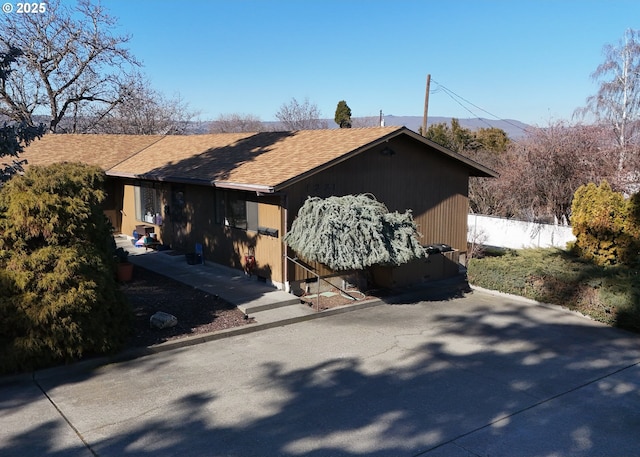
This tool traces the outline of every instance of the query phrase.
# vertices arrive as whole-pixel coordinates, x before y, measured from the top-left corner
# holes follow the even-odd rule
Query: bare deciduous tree
[[[640,37],[638,31],[628,29],[617,45],[605,45],[604,50],[605,59],[592,74],[592,78],[600,84],[598,92],[587,99],[587,106],[575,112],[579,115],[593,114],[598,122],[609,124],[619,148],[619,155],[617,159],[618,172],[622,172],[628,159],[632,158],[637,147],[639,139],[638,125],[640,120]]]
[[[259,117],[249,114],[230,113],[232,114],[220,114],[211,125],[210,132],[213,133],[231,133],[254,132],[260,132],[266,130]]]
[[[0,186],[14,175],[24,171],[23,165],[26,164],[26,160],[19,159],[19,155],[33,140],[42,136],[44,129],[42,125],[37,127],[27,125],[23,122],[18,122],[8,123],[0,115],[0,161],[0,182]],[[5,81],[14,70],[13,66],[22,53],[18,48],[11,48],[6,52],[0,52],[0,87],[4,87]],[[5,156],[8,157],[9,162],[4,162]]]
[[[569,221],[571,216],[571,204],[574,192],[581,185],[591,182],[599,182],[603,179],[609,179],[616,174],[616,161],[612,157],[613,151],[603,143],[602,128],[592,126],[572,125],[559,121],[546,127],[531,130],[526,138],[513,145],[498,168],[501,176],[498,182],[502,215],[518,217],[527,220],[538,220],[553,219]]]
[[[464,259],[464,264],[466,268],[470,260],[474,258],[481,257],[485,254],[485,245],[489,237],[489,236],[483,228],[479,228],[475,227],[468,227],[467,244],[467,251],[466,255]]]
[[[499,215],[502,211],[502,196],[499,187],[499,178],[485,178],[471,177],[469,181],[469,209],[471,213],[494,215]],[[505,152],[488,151],[483,149],[477,150],[463,151],[463,154],[493,170],[499,170],[506,156]]]
[[[185,134],[190,123],[198,114],[189,109],[188,104],[178,97],[171,99],[152,89],[149,81],[141,75],[135,75],[127,80],[120,88],[119,96],[120,102],[109,111],[103,114],[99,120],[92,117],[86,118],[89,124],[82,130],[100,133],[133,134]]]
[[[24,53],[18,61],[19,65],[0,89],[0,113],[14,120],[33,124],[34,115],[48,115],[50,131],[78,131],[78,124],[72,121],[62,122],[69,118],[79,119],[88,116],[98,120],[120,103],[122,76],[139,64],[125,47],[130,37],[114,35],[116,20],[99,4],[94,4],[89,0],[80,0],[74,8],[61,4],[60,0],[52,0],[48,2],[46,14],[5,14],[0,17],[0,49],[19,48]]]
[[[321,113],[317,105],[312,103],[306,97],[303,103],[299,103],[296,98],[292,98],[291,102],[283,104],[275,115],[278,120],[282,123],[285,129],[290,130],[304,130],[323,129],[328,128],[327,121],[320,119]]]

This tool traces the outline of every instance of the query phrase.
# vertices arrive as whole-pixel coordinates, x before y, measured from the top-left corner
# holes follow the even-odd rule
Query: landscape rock
[[[157,312],[150,317],[150,326],[153,328],[162,329],[176,326],[178,322],[177,317],[168,313],[162,312]]]

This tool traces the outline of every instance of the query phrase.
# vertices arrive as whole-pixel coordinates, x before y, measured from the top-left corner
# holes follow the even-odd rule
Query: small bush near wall
[[[613,191],[607,182],[603,181],[599,187],[592,183],[578,188],[575,193],[572,206],[572,221],[573,231],[576,236],[576,241],[573,248],[578,255],[599,265],[632,264],[638,261],[640,250],[640,196],[636,195],[626,200],[621,193]]]
[[[542,302],[560,305],[587,315],[603,323],[640,333],[640,272],[638,268],[623,265],[609,266],[600,266],[584,260],[562,250],[554,249],[533,249],[529,250],[509,251],[503,255],[470,260],[468,268],[468,279],[471,284],[489,289],[522,296]]]

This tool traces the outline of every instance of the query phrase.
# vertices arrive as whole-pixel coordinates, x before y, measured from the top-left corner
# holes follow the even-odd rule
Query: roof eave
[[[211,183],[216,187],[221,188],[235,190],[242,190],[261,193],[268,194],[272,194],[277,190],[272,186],[256,184],[238,183],[229,182],[221,181],[215,181]]]
[[[245,183],[238,183],[223,181],[214,181],[181,177],[161,176],[150,174],[141,174],[107,171],[107,176],[139,180],[160,182],[182,184],[188,184],[236,190],[241,190],[268,194],[276,192],[273,186]]]

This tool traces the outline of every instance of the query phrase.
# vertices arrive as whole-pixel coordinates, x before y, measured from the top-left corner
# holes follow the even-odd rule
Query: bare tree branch
[[[231,133],[254,132],[264,131],[265,129],[259,117],[249,114],[244,114],[233,113],[229,114],[221,114],[212,124],[210,130],[211,133]]]
[[[579,186],[591,182],[599,182],[604,179],[610,180],[616,176],[616,167],[615,152],[603,137],[602,128],[596,126],[570,125],[560,121],[546,127],[531,130],[526,138],[514,144],[499,167],[500,177],[498,184],[502,215],[518,217],[527,220],[570,220],[573,194]]]
[[[637,146],[640,133],[638,129],[638,122],[640,118],[640,37],[637,30],[628,29],[617,45],[606,45],[604,49],[605,61],[599,65],[592,75],[593,79],[601,84],[598,92],[588,98],[586,106],[576,111],[578,116],[594,115],[597,122],[609,125],[617,143],[620,151],[617,164],[619,173],[623,171],[632,149]]]
[[[86,114],[84,118],[95,122],[91,125],[86,126],[86,130],[99,133],[141,134],[185,134],[190,122],[199,114],[189,109],[188,104],[178,97],[169,99],[152,89],[149,81],[138,73],[122,83],[118,98],[119,102],[113,105],[110,110],[103,110],[98,113]]]
[[[320,119],[321,113],[316,104],[310,103],[309,99],[305,98],[304,103],[299,103],[294,97],[290,102],[283,104],[275,115],[278,120],[282,123],[285,129],[290,130],[301,130],[324,129],[328,128],[327,122]]]
[[[129,40],[129,36],[117,36],[113,32],[118,22],[99,4],[95,4],[88,0],[80,0],[74,9],[61,4],[60,0],[51,0],[48,5],[48,14],[21,14],[3,15],[0,19],[0,50],[16,47],[24,52],[19,61],[20,65],[10,76],[0,91],[0,105],[4,114],[15,120],[25,120],[33,125],[33,115],[49,112],[49,131],[57,131],[71,107],[107,112],[120,102],[119,93],[120,75],[130,73],[139,63],[124,46]]]

